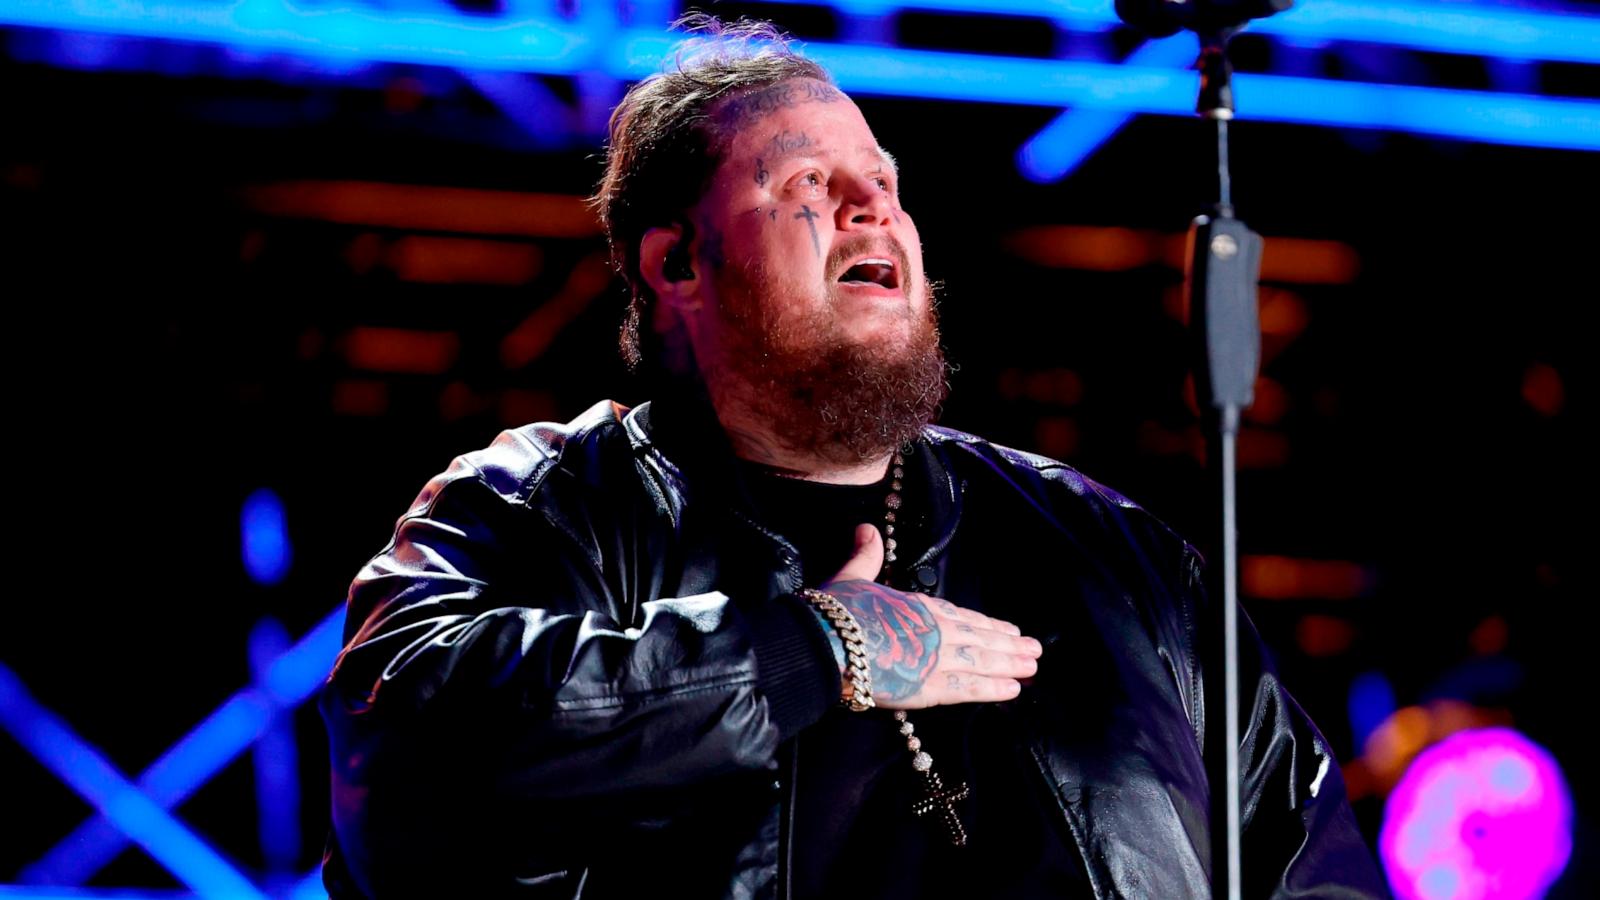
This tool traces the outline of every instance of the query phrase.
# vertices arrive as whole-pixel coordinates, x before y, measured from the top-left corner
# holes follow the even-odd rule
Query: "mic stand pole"
[[[1210,214],[1197,216],[1189,231],[1186,288],[1190,314],[1190,340],[1195,362],[1195,389],[1207,438],[1207,480],[1223,514],[1208,546],[1220,552],[1220,564],[1205,567],[1207,606],[1200,611],[1201,634],[1208,637],[1202,660],[1210,674],[1206,679],[1206,707],[1223,710],[1223,733],[1207,728],[1206,764],[1209,776],[1212,898],[1240,900],[1240,825],[1238,627],[1238,558],[1236,516],[1236,445],[1241,411],[1251,405],[1260,352],[1257,288],[1262,240],[1233,215],[1228,156],[1228,127],[1234,112],[1226,43],[1236,29],[1231,27],[1201,33],[1199,114],[1214,124],[1217,142],[1218,196]]]

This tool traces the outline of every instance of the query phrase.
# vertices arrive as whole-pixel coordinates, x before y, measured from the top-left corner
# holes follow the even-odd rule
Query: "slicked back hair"
[[[793,52],[788,37],[769,22],[745,20],[727,24],[708,14],[692,13],[673,23],[694,35],[679,45],[671,70],[651,76],[631,87],[611,115],[604,173],[590,204],[597,210],[609,243],[612,266],[628,283],[630,302],[620,336],[621,355],[630,368],[636,368],[645,356],[640,344],[654,339],[650,321],[655,296],[640,271],[640,241],[648,229],[678,223],[684,225],[684,247],[693,239],[693,227],[686,212],[700,201],[722,159],[727,135],[719,135],[709,114],[714,105],[728,97],[795,78],[809,78],[833,84],[832,76],[820,65]]]

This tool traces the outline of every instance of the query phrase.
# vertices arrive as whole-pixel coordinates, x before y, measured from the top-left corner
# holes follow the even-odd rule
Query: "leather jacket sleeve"
[[[492,798],[497,813],[527,817],[560,802],[581,803],[585,810],[645,808],[620,802],[626,797],[681,795],[723,775],[767,772],[782,738],[819,718],[840,687],[823,626],[797,601],[737,604],[719,592],[648,600],[631,609],[616,600],[583,538],[583,520],[549,514],[556,497],[548,458],[526,467],[494,467],[468,456],[429,483],[399,524],[389,545],[362,568],[349,591],[344,647],[318,701],[331,737],[334,827],[355,870],[371,863],[363,855],[395,859],[396,818],[427,803],[462,805],[450,792],[475,791]],[[496,445],[536,457],[526,435],[507,433]]]
[[[1243,896],[1282,898],[1388,898],[1389,892],[1351,812],[1340,769],[1325,738],[1280,681],[1265,642],[1242,607],[1239,612],[1241,852]],[[1198,606],[1207,603],[1199,554],[1186,545],[1183,564],[1186,593]],[[1222,733],[1222,720],[1217,717],[1204,726]]]

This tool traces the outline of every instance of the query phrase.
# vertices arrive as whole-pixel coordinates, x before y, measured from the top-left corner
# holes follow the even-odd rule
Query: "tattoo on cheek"
[[[769,212],[769,218],[772,222],[776,220],[777,211],[778,210],[774,209]]]
[[[766,184],[769,178],[769,173],[765,167],[763,159],[757,158],[755,162],[756,169],[754,177],[755,182],[758,186]]]
[[[803,212],[796,213],[794,217],[806,219],[810,232],[814,247],[814,251],[819,258],[821,257],[820,246],[820,242],[815,224],[815,219],[819,216],[816,212],[811,210],[808,205],[802,204]]]

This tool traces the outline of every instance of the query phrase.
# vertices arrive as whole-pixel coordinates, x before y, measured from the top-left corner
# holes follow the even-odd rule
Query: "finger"
[[[1013,699],[1020,694],[1021,686],[1017,680],[1009,678],[995,678],[972,674],[946,673],[941,693],[943,697],[937,703],[992,702]]]
[[[932,609],[949,617],[982,624],[991,629],[1019,636],[1021,631],[1019,627],[1007,621],[988,616],[980,612],[963,607],[945,599],[931,596],[917,592],[910,592],[909,596],[915,596],[922,600]]]
[[[852,580],[874,581],[882,570],[884,550],[881,538],[876,527],[867,523],[856,526],[854,538],[855,542],[853,555],[829,583]]]
[[[1034,657],[995,650],[972,644],[957,644],[941,657],[942,669],[991,677],[1018,678],[1030,677],[1036,673],[1038,664]]]
[[[1043,648],[1039,641],[1031,637],[1012,634],[984,627],[979,623],[957,621],[941,623],[941,638],[947,645],[974,644],[981,647],[1014,655],[1036,658],[1042,655]]]

